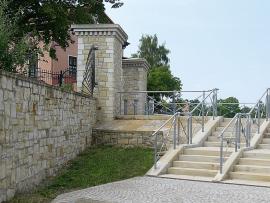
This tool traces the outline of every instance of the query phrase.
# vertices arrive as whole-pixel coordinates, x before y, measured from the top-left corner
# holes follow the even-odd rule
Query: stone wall
[[[0,202],[13,196],[15,192],[22,192],[32,189],[45,178],[55,174],[58,169],[65,163],[73,158],[91,144],[92,128],[96,121],[96,102],[93,98],[89,98],[77,93],[72,93],[64,92],[57,88],[34,81],[12,74],[0,71]]]
[[[147,76],[148,70],[150,66],[149,65],[145,59],[135,58],[131,58],[129,59],[124,59],[123,62],[123,83],[124,81],[123,89],[124,93],[121,94],[121,114],[130,115],[144,115],[145,113],[147,101],[147,93],[143,93],[142,91],[147,91]],[[133,93],[135,92],[141,92],[139,93]]]
[[[119,97],[118,92],[122,91],[123,87],[122,76],[122,65],[123,47],[125,44],[128,36],[122,29],[119,25],[113,24],[102,24],[92,25],[72,25],[73,30],[78,37],[78,65],[77,86],[80,90],[83,79],[83,75],[85,68],[87,57],[90,49],[94,44],[98,49],[96,52],[96,79],[97,85],[94,91],[94,95],[97,99],[97,121],[110,121],[114,119],[117,115],[119,111]]]
[[[151,135],[155,132],[153,131],[126,131],[114,130],[116,131],[111,130],[93,129],[93,133],[92,142],[93,145],[112,145],[125,146],[142,147],[153,148],[155,138]],[[161,139],[163,134],[163,132],[159,132],[158,138]]]

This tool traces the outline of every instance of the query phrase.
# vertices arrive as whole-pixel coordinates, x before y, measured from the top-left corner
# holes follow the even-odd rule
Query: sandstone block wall
[[[155,137],[151,135],[155,132],[153,131],[121,131],[117,130],[115,131],[111,130],[93,129],[93,133],[92,144],[95,145],[112,145],[125,146],[142,147],[153,148],[154,144]],[[158,139],[162,139],[163,132],[159,132],[158,137]]]
[[[92,128],[96,121],[96,102],[93,98],[89,98],[77,93],[72,93],[64,92],[56,88],[19,76],[13,74],[0,71],[0,202],[13,196],[15,192],[22,192],[32,189],[45,178],[48,176],[55,175],[56,171],[65,163],[73,158],[91,144]]]
[[[119,96],[118,92],[123,91],[122,66],[123,47],[126,42],[127,38],[126,34],[119,25],[113,24],[98,24],[96,25],[74,25],[72,26],[78,38],[78,65],[77,86],[79,90],[80,90],[83,79],[83,74],[85,70],[85,66],[87,58],[90,48],[94,45],[99,48],[96,52],[96,79],[97,85],[94,91],[94,97],[97,98],[97,121],[110,121],[114,119],[117,115],[119,111]]]
[[[143,115],[146,113],[147,99],[147,93],[143,93],[143,91],[147,91],[147,75],[149,67],[149,65],[145,59],[133,58],[129,58],[131,59],[124,59],[123,62],[123,83],[124,81],[123,89],[124,93],[122,94],[121,95],[121,114],[132,115]],[[133,93],[135,92],[141,92],[139,93]]]

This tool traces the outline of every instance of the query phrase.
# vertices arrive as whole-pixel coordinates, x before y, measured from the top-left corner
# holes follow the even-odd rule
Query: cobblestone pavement
[[[148,177],[138,177],[122,181],[111,183],[65,194],[58,196],[52,203],[107,203],[111,202],[128,203],[180,203],[185,202],[206,203],[257,203],[270,202],[270,188],[238,185],[214,183],[208,182],[202,182],[182,180]]]

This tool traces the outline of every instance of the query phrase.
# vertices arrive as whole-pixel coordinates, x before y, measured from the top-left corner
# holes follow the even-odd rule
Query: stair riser
[[[207,140],[207,141],[212,142],[220,142],[220,138],[219,138],[216,136],[209,136]],[[245,142],[245,138],[241,137],[240,141],[244,143]]]
[[[265,159],[270,160],[270,154],[266,154],[254,153],[244,153],[243,157],[246,158],[262,159]]]
[[[220,151],[216,150],[218,151],[208,150],[193,150],[188,149],[184,150],[184,155],[192,155],[207,156],[218,156],[220,155]],[[225,156],[229,156],[231,153],[232,152],[227,152],[226,151]]]
[[[183,155],[185,156],[180,156],[179,159],[180,161],[184,161],[199,162],[203,162],[218,163],[220,162],[220,158],[218,157],[216,157],[212,156],[214,157],[198,156],[193,156]],[[226,157],[225,160],[227,159]]]
[[[259,181],[263,181],[267,182],[270,181],[270,176],[257,175],[247,174],[242,174],[230,173],[230,177],[233,179],[241,179],[246,180]]]
[[[204,145],[206,147],[220,147],[220,143],[218,142],[205,142]],[[246,144],[245,143],[241,143],[241,147],[246,147]],[[232,148],[236,147],[232,144],[231,144],[227,147]],[[227,145],[223,146],[226,147],[226,146]]]
[[[262,140],[262,144],[270,144],[270,139],[268,138],[269,139],[264,139]]]
[[[187,168],[203,169],[212,170],[218,170],[219,168],[219,164],[204,163],[184,162],[179,162],[175,161],[173,164],[174,167]]]
[[[269,149],[270,151],[270,144],[259,144],[257,148],[260,149]]]
[[[235,133],[235,128],[234,127],[230,127],[226,129],[226,132],[231,133]],[[215,131],[216,132],[217,132],[221,133],[224,129],[225,126],[221,126],[223,127],[217,127]],[[258,129],[257,127],[252,127],[251,130],[252,133],[256,133]]]
[[[270,168],[262,168],[264,167],[260,168],[258,167],[246,166],[245,166],[238,165],[234,166],[234,171],[250,172],[255,173],[270,173]]]
[[[270,161],[264,160],[266,161],[262,160],[255,160],[257,161],[246,159],[240,159],[239,164],[242,165],[250,165],[265,166],[269,166],[270,168]]]
[[[168,171],[169,174],[181,175],[198,176],[214,177],[217,173],[217,171],[214,172],[206,170],[204,171],[198,171],[190,169],[176,168],[169,168]]]

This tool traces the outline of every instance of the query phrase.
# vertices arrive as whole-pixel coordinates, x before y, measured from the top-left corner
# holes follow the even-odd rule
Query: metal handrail
[[[223,161],[224,163],[223,156],[223,146],[224,138],[224,134],[234,121],[235,122],[236,122],[239,116],[239,114],[238,112],[224,128],[221,132],[219,136],[218,136],[220,139],[220,143],[221,141],[220,146],[220,171],[221,175],[223,171]],[[237,143],[234,144],[237,145]]]
[[[156,170],[157,166],[157,162],[159,158],[158,155],[159,157],[158,150],[158,134],[161,130],[163,128],[173,119],[172,125],[175,125],[176,117],[177,115],[178,117],[179,113],[176,113],[172,116],[159,127],[152,135],[152,137],[156,138],[155,139],[154,144],[154,166]],[[173,145],[174,143],[174,148],[176,147],[175,143],[176,143],[175,137],[174,135]],[[165,143],[162,143],[162,148],[164,144]],[[175,132],[174,133],[175,135]]]
[[[257,105],[258,107],[258,103],[259,105],[261,101],[266,94],[268,94],[269,90],[269,87],[263,94],[257,102],[256,104],[255,102],[255,104],[251,110],[250,110],[249,114],[251,114],[254,110],[256,107]]]
[[[121,91],[117,93],[123,93],[123,94],[127,93],[131,94],[135,93],[133,94],[144,93],[195,93],[210,92],[214,90],[204,90],[186,91],[188,90],[184,91],[185,90],[181,91],[183,90],[179,91],[178,90],[176,91]]]
[[[213,93],[213,89],[201,102],[197,104],[197,106],[189,113],[193,114],[196,109],[203,104],[206,104],[204,103],[207,98]]]
[[[248,113],[237,113],[232,119],[224,128],[221,133],[220,132],[219,138],[221,138],[220,151],[220,173],[224,172],[223,171],[223,150],[224,134],[229,127],[230,127],[233,122],[237,122],[236,123],[235,142],[235,151],[238,151],[236,150],[242,146],[240,144],[241,128],[244,129],[243,131],[246,141],[246,148],[250,148],[251,132],[251,124],[252,114],[254,110],[256,110],[255,117],[256,119],[256,114],[258,114],[257,120],[257,124],[258,128],[257,133],[260,133],[261,122],[261,118],[260,111],[261,111],[260,106],[263,98],[266,96],[266,119],[269,119],[270,113],[270,95],[269,88],[268,88],[259,99],[251,109]],[[244,128],[242,123],[241,122],[241,118],[243,118],[244,116],[247,120],[246,121],[246,125]]]

